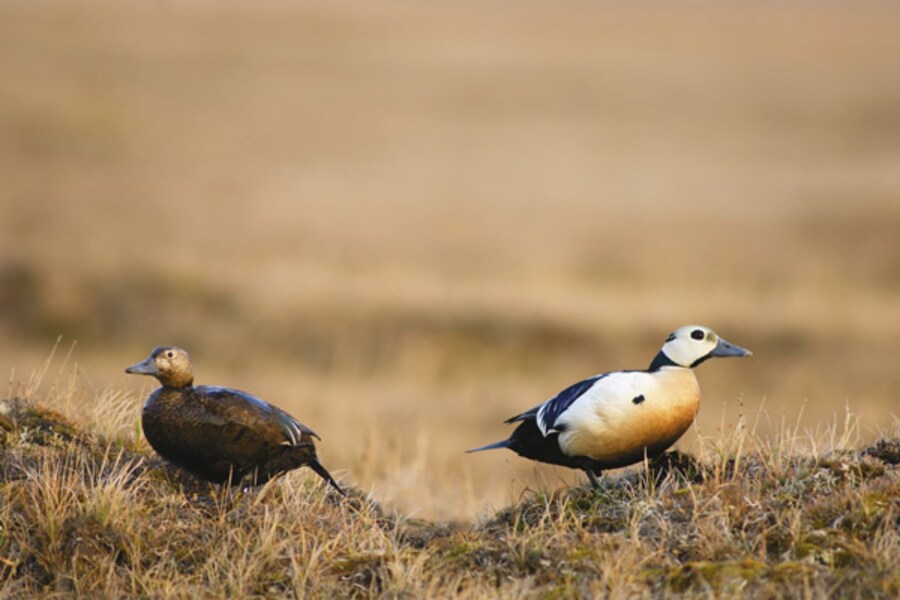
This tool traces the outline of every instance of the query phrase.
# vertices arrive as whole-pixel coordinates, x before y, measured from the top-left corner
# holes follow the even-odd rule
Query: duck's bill
[[[129,374],[156,375],[158,371],[155,362],[151,357],[141,362],[126,368],[125,372]]]
[[[719,337],[718,343],[711,353],[711,356],[718,357],[742,357],[752,355],[752,352],[746,349],[731,343]]]

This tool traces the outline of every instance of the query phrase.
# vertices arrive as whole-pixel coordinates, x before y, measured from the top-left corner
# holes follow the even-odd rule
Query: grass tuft
[[[226,490],[199,482],[154,456],[140,440],[81,427],[64,415],[18,397],[0,401],[0,595],[13,598],[34,596],[277,597],[487,597],[686,596],[895,597],[900,588],[900,478],[896,458],[900,437],[887,437],[860,451],[847,448],[842,435],[823,436],[840,443],[816,455],[786,451],[797,447],[794,433],[760,451],[735,453],[746,445],[729,440],[708,449],[708,461],[675,451],[640,468],[604,478],[597,493],[586,486],[555,490],[529,489],[519,502],[473,523],[434,523],[387,512],[353,486],[343,501],[303,469],[250,491]],[[120,396],[104,392],[97,402],[115,405]]]

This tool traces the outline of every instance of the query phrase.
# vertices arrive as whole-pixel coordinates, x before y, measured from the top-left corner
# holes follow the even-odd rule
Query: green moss
[[[571,578],[566,578],[558,582],[554,586],[540,592],[536,597],[542,600],[565,600],[585,597],[584,593],[579,587],[577,582]]]
[[[670,569],[667,574],[667,584],[670,589],[676,592],[682,593],[692,589],[703,589],[707,586],[716,592],[722,592],[731,589],[736,589],[745,583],[753,583],[764,577],[770,570],[766,563],[752,559],[745,559],[738,561],[717,562],[701,561],[687,563]]]
[[[577,546],[567,551],[566,556],[566,560],[572,562],[578,562],[597,560],[599,557],[598,553],[595,547],[591,546]]]
[[[830,470],[840,481],[848,478],[867,479],[882,476],[885,472],[885,465],[883,461],[868,455],[849,451],[831,453],[819,459],[817,463],[817,468]]]
[[[21,398],[15,397],[7,399],[0,400],[0,427],[3,431],[5,445],[19,441],[26,444],[45,446],[60,442],[79,441],[84,438],[72,422],[58,413],[27,401]]]
[[[808,581],[819,573],[819,568],[809,562],[803,561],[784,561],[773,566],[770,574],[772,582],[778,586],[795,586],[801,589]]]
[[[467,559],[471,554],[478,552],[484,548],[481,544],[473,544],[465,540],[463,540],[452,544],[442,551],[438,555],[440,561],[446,561],[455,562]]]

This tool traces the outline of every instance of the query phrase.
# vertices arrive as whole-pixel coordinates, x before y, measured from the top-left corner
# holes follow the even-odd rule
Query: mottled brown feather
[[[309,466],[343,495],[342,490],[318,460],[313,438],[318,436],[310,429],[280,409],[239,390],[207,386],[193,386],[191,366],[188,354],[179,348],[156,348],[147,360],[128,369],[130,373],[153,375],[163,385],[149,395],[142,412],[142,426],[149,444],[165,459],[203,479],[217,483],[246,484],[261,484],[282,473],[303,466]]]

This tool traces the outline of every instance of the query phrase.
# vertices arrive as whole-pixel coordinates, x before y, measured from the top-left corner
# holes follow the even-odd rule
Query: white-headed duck
[[[508,448],[520,455],[534,460],[584,470],[595,488],[600,487],[597,477],[604,470],[627,466],[661,454],[681,437],[693,422],[699,409],[700,387],[692,369],[711,357],[741,357],[751,355],[750,351],[727,342],[707,327],[685,325],[669,336],[647,370],[614,371],[595,376],[570,386],[548,401],[510,419],[506,423],[520,423],[508,439],[468,451],[473,452],[497,448]]]

